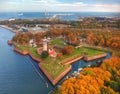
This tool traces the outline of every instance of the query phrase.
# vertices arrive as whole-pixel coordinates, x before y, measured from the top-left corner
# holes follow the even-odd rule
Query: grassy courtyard
[[[67,69],[69,66],[70,65],[63,65],[62,63],[70,61],[73,59],[74,59],[82,55],[84,55],[88,56],[88,57],[97,55],[105,53],[104,51],[99,50],[92,48],[84,47],[80,47],[78,48],[74,48],[74,50],[72,54],[68,55],[63,55],[63,57],[59,59],[60,58],[55,57],[57,58],[48,57],[42,60],[45,62],[42,63],[41,61],[41,66],[44,67],[44,68],[53,78],[54,79]],[[27,46],[22,46],[18,45],[20,46],[14,46],[21,50],[29,50],[30,53],[34,56],[41,59],[41,57],[37,52],[37,48],[35,48]],[[56,44],[56,42],[51,43],[54,44]],[[59,39],[58,41],[60,41]]]
[[[69,55],[64,55],[63,58],[60,59],[56,58],[57,59],[49,57],[45,59],[45,62],[47,63],[41,63],[41,65],[45,68],[47,72],[51,74],[53,78],[55,78],[67,68],[70,66],[68,65],[63,65],[60,63],[65,62],[71,61],[71,60],[80,56],[84,54],[86,54],[88,57],[91,56],[97,55],[105,53],[104,51],[100,51],[95,49],[83,47],[79,47],[81,48],[75,48],[73,53]]]
[[[74,51],[77,51],[74,53],[83,54],[84,54],[88,57],[101,54],[105,53],[106,52],[102,51],[92,48],[86,47],[82,47],[78,48]]]
[[[50,45],[55,46],[53,45],[65,46],[65,45],[62,39],[60,38],[56,38],[58,39],[53,39],[50,44]]]
[[[47,61],[45,63],[41,63],[42,67],[44,67],[44,68],[52,77],[54,79],[57,77],[69,67],[71,65],[64,65],[57,62],[57,61],[50,57],[48,57],[48,59],[47,57],[45,61]]]

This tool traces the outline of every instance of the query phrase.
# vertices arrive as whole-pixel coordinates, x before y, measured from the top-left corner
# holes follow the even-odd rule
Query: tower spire
[[[46,10],[45,11],[45,17],[48,18],[48,14]]]

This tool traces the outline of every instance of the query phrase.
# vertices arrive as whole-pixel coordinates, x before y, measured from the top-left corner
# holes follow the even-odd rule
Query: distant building
[[[70,25],[60,24],[54,24],[53,27],[56,28],[65,28],[70,27]]]
[[[86,44],[88,42],[87,39],[88,38],[79,37],[78,38],[80,42],[80,44]]]
[[[32,47],[37,47],[37,46],[34,39],[32,39],[29,41],[29,45]]]
[[[53,48],[52,47],[48,48],[48,50],[49,56],[54,57],[58,56],[57,55],[57,54]]]
[[[99,21],[103,21],[107,18],[103,17],[95,17],[95,20]]]
[[[23,32],[28,32],[28,29],[26,28],[22,28]]]

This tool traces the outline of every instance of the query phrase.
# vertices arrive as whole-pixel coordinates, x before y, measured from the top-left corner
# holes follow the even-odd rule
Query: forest
[[[51,94],[120,94],[120,58],[118,57],[112,57],[112,58],[105,60],[104,61],[100,67],[86,68],[85,68],[82,70],[77,78],[70,78],[64,81],[60,87]]]
[[[29,26],[27,27],[31,26],[35,26],[37,24],[47,24],[51,25],[60,24],[69,25],[73,28],[88,29],[97,29],[112,28],[120,28],[120,19],[118,18],[109,18],[103,17],[105,18],[97,17],[82,17],[82,19],[81,17],[82,21],[76,20],[78,21],[71,20],[67,21],[69,20],[54,19],[50,19],[44,18],[46,19],[39,19],[41,18],[37,19],[16,19],[13,21],[6,20],[2,21],[0,21],[0,24],[3,25],[9,25],[7,24],[12,25],[17,25],[26,26],[24,27]],[[104,20],[101,20],[102,19]]]
[[[117,56],[115,55],[120,56],[120,31],[118,30],[111,31],[106,29],[104,30],[83,30],[77,29],[66,28],[62,29],[53,29],[46,32],[40,32],[35,34],[29,33],[31,32],[23,33],[17,33],[13,38],[14,41],[23,45],[23,44],[27,44],[30,40],[31,39],[35,39],[37,45],[40,46],[41,39],[45,37],[55,38],[59,37],[64,39],[64,40],[68,41],[69,44],[77,46],[75,45],[85,45],[98,46],[113,50],[113,55],[115,56]],[[80,39],[84,39],[87,41],[83,43],[81,43]]]

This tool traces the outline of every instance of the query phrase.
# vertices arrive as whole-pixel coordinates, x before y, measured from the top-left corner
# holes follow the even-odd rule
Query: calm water
[[[6,29],[2,28],[0,28],[0,94],[47,94],[57,86],[52,86],[51,84],[42,72],[40,71],[38,66],[36,62],[32,60],[29,56],[22,56],[17,53],[13,51],[13,47],[9,46],[8,47],[7,41],[13,37],[14,33]],[[79,66],[80,67],[83,67],[96,62],[97,61],[93,61],[89,63],[87,63],[83,60],[80,60],[72,65],[73,68],[71,72],[70,73],[77,70]],[[43,77],[46,82],[47,82],[49,87],[47,89],[43,81],[34,70],[34,68],[33,68],[28,60],[26,60],[26,58],[30,60],[35,66]],[[108,54],[107,58],[111,57],[110,56],[110,54]]]
[[[66,20],[75,20],[79,17],[81,16],[82,17],[91,16],[89,17],[98,16],[102,16],[106,17],[104,16],[109,17],[120,17],[120,13],[118,12],[48,12],[47,14],[49,15],[47,17],[52,17],[54,13],[55,14],[73,14],[70,16],[60,16],[59,18]],[[18,19],[33,18],[45,18],[46,17],[45,14],[44,12],[0,12],[0,20],[7,20],[13,18]]]
[[[46,94],[53,89],[53,87],[49,82],[45,76],[39,71],[44,78],[49,84],[49,88],[46,88],[44,83],[40,77],[37,74],[34,70],[30,63],[22,56],[13,51],[13,47],[8,46],[7,44],[7,40],[11,39],[14,34],[15,33],[10,32],[10,31],[3,28],[0,28],[0,94]],[[36,62],[32,60],[29,56],[25,56],[28,58],[34,63],[36,67],[38,67]]]

